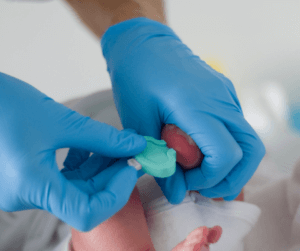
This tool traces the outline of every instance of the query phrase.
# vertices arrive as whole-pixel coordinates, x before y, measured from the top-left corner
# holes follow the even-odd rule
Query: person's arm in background
[[[138,17],[146,17],[159,22],[166,24],[166,21],[164,9],[164,2],[161,0],[151,0],[153,1],[145,0],[65,0],[74,10],[89,29],[99,38],[101,38],[105,31],[111,26],[126,20]]]
[[[115,102],[123,127],[135,129],[139,134],[150,136],[159,139],[163,124],[174,124],[186,133],[191,136],[204,155],[204,159],[200,167],[183,172],[178,166],[174,175],[165,179],[155,178],[170,203],[177,204],[183,200],[187,190],[197,190],[204,196],[211,198],[221,197],[225,200],[234,200],[240,193],[245,184],[249,181],[257,168],[265,153],[264,145],[254,130],[245,119],[233,83],[225,76],[217,72],[204,62],[189,49],[166,23],[162,1],[134,1],[66,0],[101,41],[102,51],[107,63],[107,68],[111,78]]]

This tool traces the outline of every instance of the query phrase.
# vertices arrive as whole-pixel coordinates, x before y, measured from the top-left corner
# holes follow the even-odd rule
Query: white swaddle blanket
[[[162,251],[171,250],[180,242],[186,238],[189,233],[198,227],[203,226],[211,227],[218,225],[222,227],[223,233],[218,243],[211,245],[209,250],[214,251],[220,250],[225,251],[240,251],[244,250],[244,246],[243,242],[244,238],[254,226],[260,214],[260,209],[256,206],[248,203],[236,201],[230,202],[221,201],[217,202],[205,197],[194,191],[187,192],[186,196],[182,203],[178,205],[171,205],[164,196],[161,196],[162,192],[157,192],[160,190],[153,177],[146,174],[138,180],[138,186],[146,217],[149,231],[156,251]],[[150,198],[147,195],[152,191]]]
[[[205,225],[209,227],[216,225],[222,226],[223,233],[219,243],[210,246],[212,251],[222,250],[269,251],[300,251],[300,164],[296,166],[293,176],[289,176],[274,182],[268,179],[266,175],[261,175],[273,164],[265,158],[254,176],[245,188],[245,198],[248,203],[240,202],[214,202],[193,192],[188,193],[182,204],[174,206],[167,202],[160,189],[151,176],[145,175],[139,179],[138,183],[150,233],[157,251],[168,251],[173,247],[190,232],[197,227]],[[0,210],[0,251],[20,250],[27,251],[53,250],[58,251],[64,250],[70,236],[69,227],[45,211],[33,210],[11,213],[7,213]],[[97,93],[66,105],[82,114],[114,126],[118,129],[122,129],[113,101],[111,90]],[[60,169],[69,149],[59,149],[57,153],[57,162]]]

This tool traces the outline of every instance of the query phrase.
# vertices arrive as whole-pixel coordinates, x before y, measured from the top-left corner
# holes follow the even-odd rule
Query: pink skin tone
[[[147,224],[139,194],[137,187],[135,187],[128,202],[118,213],[89,232],[85,233],[72,229],[72,242],[70,242],[69,250],[74,251],[105,251],[109,250],[140,251],[155,251],[148,229]],[[203,158],[203,154],[191,138],[177,127],[173,125],[166,125],[162,131],[162,138],[167,142],[168,146],[176,150],[178,158],[177,160],[183,168],[190,169],[200,165]],[[212,228],[204,226],[195,229],[187,236],[185,240],[178,244],[172,251],[209,251],[209,245],[217,242],[220,238],[222,233],[222,229],[219,225]]]
[[[161,134],[161,139],[166,141],[169,148],[173,148],[176,152],[176,160],[185,170],[192,169],[200,165],[204,157],[203,153],[200,150],[196,144],[191,137],[176,126],[171,124],[167,124],[167,125],[163,127]]]
[[[220,226],[216,226],[212,228],[208,228],[205,226],[196,229],[189,234],[186,239],[177,245],[172,251],[209,251],[209,245],[217,242],[220,238],[222,233],[222,229]]]

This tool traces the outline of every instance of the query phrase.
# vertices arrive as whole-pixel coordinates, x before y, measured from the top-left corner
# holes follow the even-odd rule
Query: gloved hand
[[[127,158],[117,159],[102,156],[101,154],[94,154],[89,158],[90,152],[80,149],[70,149],[67,157],[64,163],[65,168],[60,171],[66,178],[82,191],[92,196],[100,191],[105,190],[106,187],[110,185],[111,181],[127,164]],[[118,207],[115,207],[110,210],[103,210],[103,212],[96,215],[89,220],[94,221],[90,223],[96,226],[105,219],[107,219],[117,212]],[[119,185],[115,184],[118,190],[119,190],[117,194],[118,198],[117,202],[123,202],[128,200],[128,189],[122,190],[123,188]],[[107,199],[107,204],[114,204],[110,195]],[[138,178],[145,173],[140,169],[137,173]],[[129,186],[134,185],[129,178],[125,182],[129,182]]]
[[[64,168],[60,171],[64,176],[79,188],[84,191],[92,194],[97,190],[103,190],[113,176],[121,169],[123,169],[127,162],[128,158],[116,158],[106,157],[100,154],[93,154],[90,156],[91,152],[81,149],[71,148],[68,153],[66,160],[63,162]],[[139,178],[146,173],[142,170],[137,171],[137,178]],[[130,131],[134,132],[134,130],[129,129],[126,131]]]
[[[129,167],[126,162],[118,164],[118,171],[108,175],[102,174],[100,178],[94,180],[95,190],[88,192],[80,189],[62,175],[58,168],[55,157],[55,150],[70,147],[100,154],[103,156],[120,158],[135,155],[143,151],[146,146],[146,142],[144,138],[127,130],[119,131],[113,127],[81,115],[56,102],[31,86],[19,80],[4,74],[0,73],[0,204],[0,209],[8,212],[32,209],[41,209],[46,210],[80,231],[86,231],[90,230],[114,214],[126,204],[138,178],[137,172],[133,167]]]
[[[107,68],[111,78],[115,102],[124,128],[133,128],[140,134],[154,137],[159,139],[161,130],[163,124],[174,124],[191,136],[201,150],[205,157],[200,167],[184,172],[178,167],[174,176],[163,179],[156,179],[169,201],[174,204],[180,203],[183,199],[187,190],[198,190],[202,195],[213,198],[222,197],[226,200],[233,200],[251,177],[257,168],[265,153],[264,145],[255,132],[245,119],[233,85],[229,79],[214,70],[192,52],[169,27],[158,22],[145,18],[136,18],[122,22],[110,27],[105,33],[101,40],[103,53],[107,63]]]

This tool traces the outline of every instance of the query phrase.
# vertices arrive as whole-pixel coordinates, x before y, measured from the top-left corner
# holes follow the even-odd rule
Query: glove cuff
[[[114,25],[108,28],[104,34],[101,40],[101,45],[103,54],[107,62],[108,68],[111,60],[115,65],[116,59],[114,55],[120,59],[126,53],[130,53],[130,49],[131,50],[147,40],[154,37],[171,36],[175,39],[181,41],[179,38],[171,28],[159,22],[144,17],[140,17],[128,20],[127,20]]]

